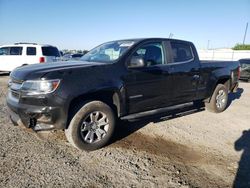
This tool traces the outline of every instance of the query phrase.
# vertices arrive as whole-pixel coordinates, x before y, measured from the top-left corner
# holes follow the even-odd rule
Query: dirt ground
[[[0,187],[126,187],[242,187],[250,187],[250,83],[241,83],[237,93],[230,95],[229,107],[225,112],[218,114],[211,113],[202,109],[187,109],[169,114],[165,114],[133,122],[124,122],[119,125],[116,137],[111,145],[97,151],[91,152],[78,151],[69,145],[61,131],[53,132],[46,134],[40,133],[39,137],[31,131],[18,127],[12,126],[7,114],[5,100],[8,76],[0,76]]]

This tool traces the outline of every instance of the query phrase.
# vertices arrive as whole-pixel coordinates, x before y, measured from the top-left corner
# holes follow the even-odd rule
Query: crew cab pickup
[[[136,39],[114,41],[105,43],[93,49],[81,58],[81,61],[30,65],[16,69],[11,73],[9,83],[9,91],[7,97],[7,103],[11,120],[16,125],[23,125],[36,131],[58,129],[65,130],[66,137],[72,145],[81,150],[94,150],[104,146],[109,142],[120,119],[131,119],[179,107],[184,104],[197,101],[203,101],[207,109],[216,113],[223,112],[227,108],[228,92],[237,90],[240,73],[239,62],[229,61],[225,62],[215,61],[200,61],[195,46],[190,42],[172,39],[156,38]]]

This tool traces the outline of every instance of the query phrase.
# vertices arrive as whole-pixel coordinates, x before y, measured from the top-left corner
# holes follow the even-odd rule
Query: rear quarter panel
[[[211,96],[217,84],[220,80],[224,80],[229,79],[230,81],[230,86],[231,86],[233,82],[237,81],[237,71],[239,66],[239,62],[237,61],[201,61],[200,66],[200,70],[201,78],[200,82],[201,94],[202,98],[207,98]],[[232,71],[233,73],[233,79],[232,76]]]

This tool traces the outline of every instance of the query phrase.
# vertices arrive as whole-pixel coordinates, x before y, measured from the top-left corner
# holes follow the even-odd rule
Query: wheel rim
[[[107,134],[109,127],[109,121],[106,114],[100,111],[94,111],[96,112],[92,112],[83,120],[80,131],[81,133],[82,139],[86,142],[92,144],[90,143],[95,143],[103,139]]]
[[[225,91],[223,90],[219,90],[219,91],[216,97],[216,104],[217,108],[221,109],[225,106],[227,101],[227,97]]]

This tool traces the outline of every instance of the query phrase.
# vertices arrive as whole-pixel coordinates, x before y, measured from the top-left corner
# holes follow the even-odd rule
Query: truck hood
[[[18,80],[22,80],[24,81],[28,79],[37,79],[41,78],[44,74],[54,71],[60,71],[69,70],[71,69],[88,67],[105,65],[105,63],[94,62],[80,61],[62,61],[60,62],[46,63],[30,65],[19,67],[12,71],[10,76],[15,79]]]

